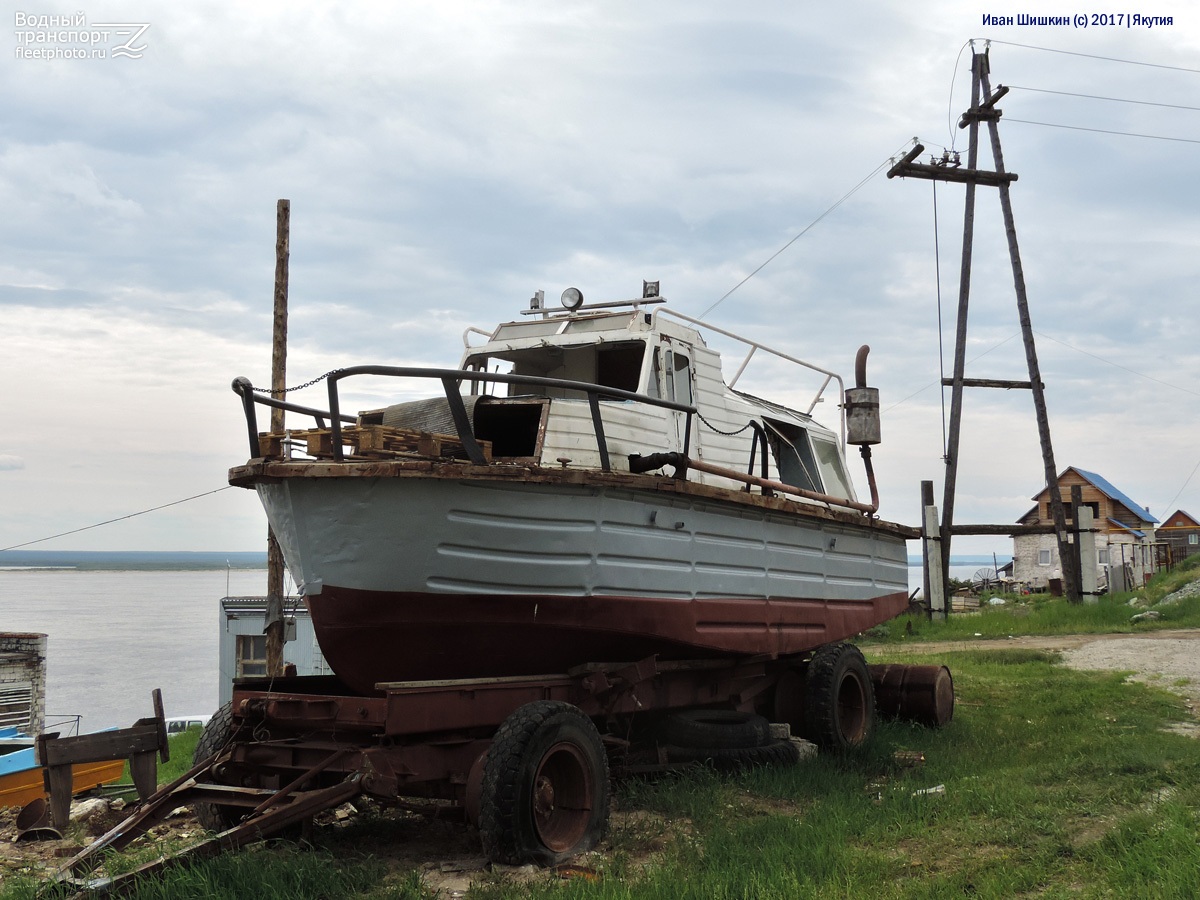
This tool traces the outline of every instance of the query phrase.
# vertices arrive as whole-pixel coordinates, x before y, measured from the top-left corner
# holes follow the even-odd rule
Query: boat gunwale
[[[908,541],[922,537],[919,528],[813,503],[804,503],[784,497],[759,494],[660,475],[519,465],[494,464],[482,466],[467,463],[426,460],[348,460],[341,462],[314,460],[292,461],[258,458],[229,470],[229,484],[247,488],[299,478],[416,478],[456,481],[470,480],[577,486],[620,487],[657,494],[670,493],[796,517],[832,522],[864,530],[885,533]]]

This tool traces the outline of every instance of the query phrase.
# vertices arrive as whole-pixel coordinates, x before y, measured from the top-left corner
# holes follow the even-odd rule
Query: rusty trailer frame
[[[185,774],[141,803],[130,817],[64,864],[54,878],[83,891],[119,893],[139,878],[279,834],[363,794],[384,803],[411,808],[414,798],[434,801],[423,810],[456,811],[478,825],[484,800],[486,755],[499,734],[524,710],[568,710],[599,725],[596,733],[614,772],[629,773],[662,770],[673,767],[646,727],[668,713],[699,708],[766,713],[775,720],[802,726],[804,685],[811,654],[779,659],[762,657],[666,662],[651,656],[635,663],[587,664],[563,674],[387,683],[367,697],[349,692],[332,675],[243,680],[235,683],[224,744]],[[103,852],[123,849],[185,802],[224,808],[229,826],[200,843],[117,877],[92,876]],[[947,668],[935,666],[871,666],[863,700],[874,709],[873,681],[886,699],[886,712],[934,725],[946,724],[953,712],[953,688]],[[571,785],[553,785],[554,773],[549,771],[546,787],[534,785],[531,817],[547,812],[537,806]],[[607,804],[608,763],[601,763],[604,785],[586,791],[586,804]],[[535,860],[544,862],[570,854],[552,852],[555,832],[548,828],[550,850]],[[833,699],[843,703],[846,683],[835,678]],[[568,769],[586,754],[568,747]],[[579,830],[571,819],[563,828]]]

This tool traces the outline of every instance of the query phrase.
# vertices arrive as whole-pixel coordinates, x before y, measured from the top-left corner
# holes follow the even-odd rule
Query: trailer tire
[[[600,735],[592,721],[577,707],[559,701],[538,701],[522,706],[505,719],[494,738],[485,763],[480,802],[479,829],[484,849],[490,860],[508,864],[535,863],[550,867],[591,849],[604,837],[609,817],[609,780],[607,758]]]
[[[232,718],[232,703],[226,703],[215,713],[204,727],[193,754],[193,765],[198,764],[221,750],[230,743],[234,733]],[[195,803],[194,812],[199,823],[209,831],[218,832],[226,830],[236,824],[240,817],[236,808],[204,803]]]
[[[800,760],[800,749],[789,739],[779,739],[755,747],[735,748],[713,748],[665,747],[668,760],[674,762],[697,762],[706,764],[718,771],[727,772],[756,767],[791,765]]]
[[[805,705],[804,720],[806,736],[823,750],[840,752],[867,742],[874,733],[875,723],[874,692],[866,662],[860,650],[850,643],[835,643],[818,648],[809,662],[805,682]]]
[[[766,718],[754,713],[731,710],[689,709],[672,713],[663,720],[659,727],[659,738],[665,744],[681,748],[715,748],[734,749],[758,747],[770,741],[770,727]]]

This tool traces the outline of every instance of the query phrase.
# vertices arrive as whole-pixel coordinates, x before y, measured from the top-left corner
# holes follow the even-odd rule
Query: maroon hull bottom
[[[656,654],[663,659],[690,659],[723,656],[796,654],[854,635],[900,614],[907,607],[908,595],[902,591],[865,600],[776,599],[686,599],[595,596],[588,597],[487,594],[471,595],[366,591],[328,586],[307,598],[321,652],[335,673],[352,689],[367,694],[382,682],[562,673],[582,663],[634,661]]]

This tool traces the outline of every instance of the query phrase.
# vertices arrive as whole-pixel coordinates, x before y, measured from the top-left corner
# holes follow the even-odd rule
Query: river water
[[[266,570],[122,571],[62,569],[0,569],[0,632],[44,632],[48,637],[46,713],[50,724],[58,717],[81,715],[83,731],[132,725],[136,719],[152,715],[151,690],[161,688],[167,717],[213,713],[218,698],[218,643],[221,597],[266,594]]]

